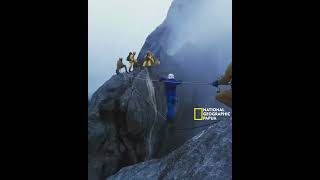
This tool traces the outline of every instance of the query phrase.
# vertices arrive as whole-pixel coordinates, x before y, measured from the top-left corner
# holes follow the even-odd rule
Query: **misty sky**
[[[89,75],[89,85],[88,90],[90,95],[101,85],[115,73],[116,61],[119,57],[123,57],[126,64],[129,63],[125,60],[129,51],[136,51],[138,54],[146,38],[165,18],[172,0],[88,0],[88,33],[89,53],[88,57]]]

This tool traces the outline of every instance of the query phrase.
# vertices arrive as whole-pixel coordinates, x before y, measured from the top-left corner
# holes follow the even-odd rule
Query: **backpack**
[[[127,61],[131,62],[129,61],[131,61],[130,57],[132,53],[130,52],[128,56],[127,57]]]

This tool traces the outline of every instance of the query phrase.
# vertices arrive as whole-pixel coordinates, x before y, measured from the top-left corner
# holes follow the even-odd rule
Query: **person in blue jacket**
[[[174,78],[174,74],[170,74],[172,73],[168,74],[168,78],[160,78],[160,80],[159,81],[164,83],[165,85],[165,93],[167,100],[167,120],[169,124],[172,124],[175,117],[175,112],[176,94],[176,86],[182,84],[182,81],[179,81]]]

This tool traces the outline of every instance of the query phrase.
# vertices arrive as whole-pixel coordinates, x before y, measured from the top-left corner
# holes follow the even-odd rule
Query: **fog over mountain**
[[[90,95],[115,73],[115,61],[120,57],[126,57],[128,52],[135,50],[138,54],[148,34],[156,28],[164,19],[172,1],[173,0],[92,0],[88,0],[88,48],[88,57],[89,75],[88,73],[89,85],[88,90]]]

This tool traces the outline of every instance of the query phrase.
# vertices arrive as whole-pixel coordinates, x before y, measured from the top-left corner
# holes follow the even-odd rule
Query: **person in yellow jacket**
[[[229,64],[226,70],[224,75],[219,79],[213,82],[212,85],[216,87],[218,87],[220,85],[231,85],[231,89],[222,91],[217,93],[216,98],[219,101],[232,108],[232,64],[233,63]]]
[[[130,64],[129,69],[129,71],[130,73],[132,68],[133,70],[133,67],[136,63],[137,65],[137,59],[135,59],[136,52],[131,52],[133,53],[130,52],[128,56],[128,59]]]
[[[154,54],[152,52],[151,54],[155,62],[155,63],[153,64],[158,65],[160,64],[160,60],[156,58]]]
[[[150,51],[148,51],[147,54],[144,59],[143,66],[144,67],[151,67],[155,62],[155,61],[154,57]]]
[[[125,68],[125,71],[128,73],[126,65],[123,64],[122,59],[123,58],[119,58],[119,60],[117,62],[117,66],[116,73],[119,74],[120,74],[119,70],[123,68]]]

